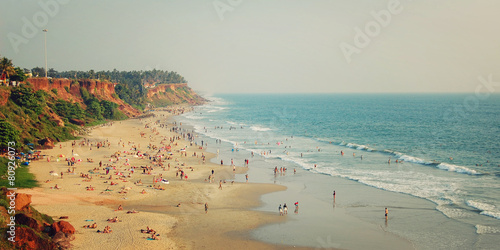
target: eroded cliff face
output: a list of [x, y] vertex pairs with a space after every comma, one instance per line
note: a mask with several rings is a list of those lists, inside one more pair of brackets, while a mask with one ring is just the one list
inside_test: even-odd
[[84, 88], [91, 94], [95, 95], [98, 99], [110, 101], [119, 104], [119, 110], [129, 117], [134, 117], [141, 114], [142, 112], [134, 108], [117, 97], [115, 91], [115, 83], [107, 82], [102, 82], [98, 80], [82, 79], [75, 81], [67, 79], [58, 79], [36, 78], [30, 78], [26, 81], [32, 84], [34, 91], [43, 90], [52, 95], [56, 95], [53, 90], [53, 89], [57, 90], [57, 98], [67, 101], [80, 103], [82, 107], [86, 107], [81, 96], [80, 87]]
[[185, 103], [193, 105], [198, 105], [204, 103], [206, 100], [197, 94], [185, 83], [179, 84], [160, 84], [155, 87], [148, 90], [147, 97], [154, 105], [158, 106], [162, 106], [170, 104], [180, 104]]

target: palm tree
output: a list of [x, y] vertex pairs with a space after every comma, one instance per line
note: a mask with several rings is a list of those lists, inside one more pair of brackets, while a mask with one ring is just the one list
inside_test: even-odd
[[11, 60], [5, 57], [3, 57], [0, 61], [0, 69], [2, 70], [2, 74], [0, 76], [3, 76], [5, 73], [8, 79], [10, 76], [11, 75], [16, 74], [16, 72]]

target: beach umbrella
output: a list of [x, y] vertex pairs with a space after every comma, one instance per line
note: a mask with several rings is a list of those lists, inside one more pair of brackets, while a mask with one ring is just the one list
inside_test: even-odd
[[61, 154], [60, 153], [59, 157], [65, 157], [65, 155]]

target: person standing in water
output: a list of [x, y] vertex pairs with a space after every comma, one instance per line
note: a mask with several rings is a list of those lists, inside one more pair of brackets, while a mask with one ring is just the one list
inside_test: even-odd
[[388, 215], [388, 208], [385, 208], [385, 217], [387, 221]]

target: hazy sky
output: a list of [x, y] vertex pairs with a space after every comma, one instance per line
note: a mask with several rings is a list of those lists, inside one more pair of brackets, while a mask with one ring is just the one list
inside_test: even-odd
[[[477, 77], [492, 75], [494, 81], [500, 82], [500, 1], [496, 0], [399, 0], [180, 0], [0, 0], [0, 55], [13, 59], [14, 64], [26, 68], [44, 65], [44, 35], [41, 29], [47, 29], [48, 66], [57, 70], [148, 70], [154, 68], [178, 72], [186, 78], [195, 90], [207, 92], [473, 92], [481, 83]], [[500, 92], [500, 86], [496, 86], [495, 92]]]

